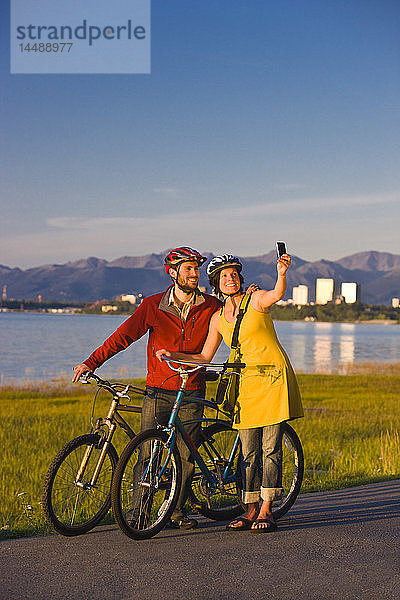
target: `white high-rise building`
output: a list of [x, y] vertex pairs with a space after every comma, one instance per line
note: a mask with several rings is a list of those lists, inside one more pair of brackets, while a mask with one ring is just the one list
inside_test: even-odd
[[399, 308], [400, 304], [400, 299], [395, 297], [393, 298], [392, 299], [392, 307], [395, 308]]
[[358, 284], [353, 282], [343, 282], [341, 286], [341, 295], [344, 299], [346, 303], [355, 303], [358, 299]]
[[136, 296], [133, 294], [121, 294], [121, 295], [117, 297], [117, 300], [128, 302], [133, 305], [136, 304], [136, 300], [137, 300]]
[[292, 296], [293, 298], [293, 303], [299, 305], [307, 305], [308, 303], [308, 287], [305, 285], [300, 285], [293, 288]]
[[334, 280], [330, 278], [317, 278], [316, 283], [316, 304], [326, 304], [333, 300], [334, 288]]

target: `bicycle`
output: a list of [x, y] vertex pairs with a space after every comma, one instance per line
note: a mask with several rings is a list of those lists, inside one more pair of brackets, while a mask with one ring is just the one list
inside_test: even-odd
[[[88, 371], [79, 381], [84, 384], [89, 384], [92, 379], [101, 388], [112, 394], [113, 398], [106, 419], [99, 418], [89, 433], [73, 439], [62, 448], [53, 460], [45, 477], [42, 501], [44, 513], [51, 526], [59, 533], [66, 536], [74, 536], [88, 532], [99, 523], [111, 507], [111, 482], [118, 459], [118, 453], [111, 442], [117, 425], [132, 439], [137, 435], [117, 411], [141, 412], [141, 407], [121, 404], [123, 398], [130, 400], [128, 390], [144, 395], [144, 389], [118, 382], [111, 383]], [[207, 443], [208, 437], [231, 429], [224, 423], [217, 423], [218, 419], [214, 419], [215, 423], [213, 427], [201, 430], [199, 443]], [[191, 492], [189, 500], [193, 506], [200, 506], [200, 503]], [[218, 445], [224, 447], [220, 440]]]
[[106, 418], [98, 418], [91, 431], [72, 440], [63, 447], [52, 461], [44, 481], [42, 504], [46, 518], [56, 531], [65, 536], [73, 536], [86, 533], [101, 521], [111, 507], [111, 481], [118, 459], [117, 451], [112, 443], [112, 439], [117, 427], [121, 428], [131, 440], [137, 435], [121, 415], [120, 411], [141, 413], [141, 406], [121, 404], [122, 400], [132, 401], [127, 392], [133, 392], [143, 394], [143, 390], [132, 385], [118, 382], [113, 384], [88, 371], [79, 381], [87, 385], [92, 379], [98, 386], [96, 396], [101, 387], [112, 394], [112, 401]]
[[[218, 364], [212, 363], [198, 364], [164, 358], [172, 370], [179, 373], [182, 382], [176, 397], [167, 426], [145, 431], [129, 442], [122, 453], [112, 480], [111, 499], [114, 516], [120, 528], [128, 537], [139, 540], [149, 538], [160, 532], [170, 519], [176, 504], [181, 484], [181, 460], [176, 445], [176, 433], [180, 433], [193, 458], [196, 468], [189, 498], [200, 514], [216, 520], [227, 520], [245, 512], [240, 501], [241, 479], [238, 463], [239, 451], [239, 436], [228, 423], [214, 419], [215, 423], [205, 429], [198, 449], [185, 431], [178, 414], [189, 375], [202, 367], [222, 372], [243, 368], [245, 364], [231, 363]], [[283, 438], [283, 484], [286, 490], [282, 500], [273, 507], [274, 518], [279, 518], [291, 508], [300, 490], [304, 468], [304, 459], [300, 440], [291, 426], [285, 423]], [[200, 399], [207, 406], [216, 407], [215, 403]], [[174, 368], [171, 363], [181, 365]]]

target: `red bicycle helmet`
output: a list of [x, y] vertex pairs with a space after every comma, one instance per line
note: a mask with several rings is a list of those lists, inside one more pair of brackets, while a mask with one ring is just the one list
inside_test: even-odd
[[176, 268], [182, 263], [188, 261], [196, 261], [200, 267], [207, 259], [207, 258], [203, 256], [196, 250], [190, 247], [179, 247], [170, 251], [168, 255], [165, 257], [164, 262], [167, 275], [171, 267]]

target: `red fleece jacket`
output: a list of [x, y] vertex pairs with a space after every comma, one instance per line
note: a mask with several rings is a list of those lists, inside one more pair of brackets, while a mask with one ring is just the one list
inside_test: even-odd
[[[197, 353], [201, 351], [208, 332], [209, 321], [213, 313], [221, 307], [221, 302], [213, 296], [205, 294], [196, 297], [195, 305], [191, 307], [186, 321], [182, 322], [175, 308], [167, 304], [171, 288], [165, 291], [145, 298], [133, 314], [98, 348], [84, 362], [91, 370], [95, 370], [107, 360], [149, 332], [149, 336], [147, 348], [147, 374], [146, 385], [153, 387], [160, 387], [170, 390], [178, 390], [181, 381], [179, 375], [173, 373], [166, 363], [162, 363], [156, 358], [155, 353], [158, 349], [164, 348], [171, 351]], [[204, 384], [204, 374], [202, 370], [189, 377], [186, 389], [190, 390], [203, 388]]]

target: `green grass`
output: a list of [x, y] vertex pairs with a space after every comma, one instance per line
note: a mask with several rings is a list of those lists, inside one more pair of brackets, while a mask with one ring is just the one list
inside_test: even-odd
[[[33, 384], [17, 388], [0, 387], [0, 417], [2, 425], [0, 435], [0, 538], [51, 532], [51, 528], [46, 523], [41, 510], [41, 498], [43, 481], [50, 463], [59, 450], [70, 440], [91, 430], [90, 420], [96, 387], [92, 385], [85, 386], [69, 384], [56, 387], [42, 384]], [[107, 392], [102, 391], [97, 395], [94, 422], [98, 416], [105, 417], [109, 408], [111, 397]], [[114, 437], [113, 441], [119, 454], [128, 440], [125, 434], [118, 429]], [[135, 431], [140, 430], [140, 415], [133, 413], [124, 413], [124, 417]], [[136, 380], [136, 384], [144, 388], [144, 380]]]
[[400, 375], [390, 375], [359, 374], [346, 376], [330, 375], [300, 375], [299, 378], [305, 405], [305, 418], [293, 423], [302, 441], [306, 459], [303, 491], [311, 491], [335, 489], [400, 477], [400, 445], [399, 440], [400, 418], [399, 408], [400, 388]]
[[[302, 441], [306, 460], [303, 492], [333, 489], [392, 479], [400, 477], [400, 443], [399, 439], [400, 421], [399, 405], [400, 391], [400, 374], [377, 375], [368, 373], [349, 375], [298, 375], [305, 408], [305, 418], [292, 422]], [[17, 388], [0, 387], [0, 414], [2, 426], [0, 436], [1, 492], [0, 537], [16, 537], [50, 532], [41, 511], [42, 483], [50, 462], [61, 447], [72, 438], [89, 430], [95, 386], [61, 385], [57, 387], [32, 384]], [[103, 391], [97, 398], [95, 416], [105, 416], [111, 397]], [[114, 438], [119, 453], [128, 439], [118, 431]], [[135, 430], [139, 429], [138, 415], [126, 412], [128, 421]], [[140, 379], [135, 385], [143, 386], [144, 382]]]

